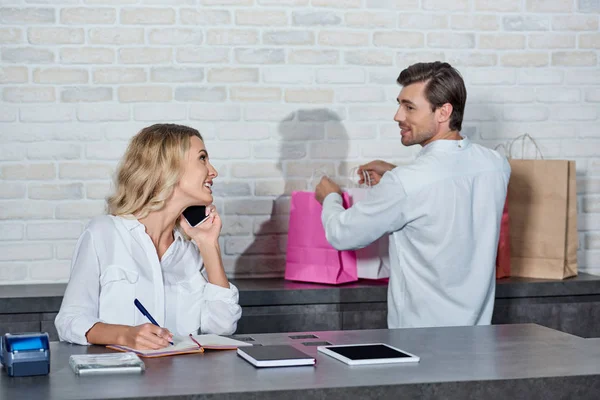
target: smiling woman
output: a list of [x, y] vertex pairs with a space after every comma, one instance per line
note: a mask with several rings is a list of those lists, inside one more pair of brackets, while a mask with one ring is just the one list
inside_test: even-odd
[[[199, 147], [206, 152], [201, 134], [196, 130], [186, 126], [171, 124], [156, 124], [145, 128], [133, 137], [124, 156], [118, 171], [116, 182], [116, 191], [108, 200], [108, 210], [110, 214], [117, 215], [135, 214], [139, 217], [145, 217], [149, 212], [162, 209], [166, 201], [170, 197], [181, 178], [182, 170], [186, 170], [192, 159], [197, 159]], [[189, 151], [192, 144], [196, 145]], [[212, 197], [208, 203], [212, 202]]]
[[[197, 332], [223, 334], [232, 334], [241, 315], [237, 288], [229, 283], [224, 271], [218, 240], [222, 225], [219, 214], [213, 205], [212, 184], [218, 174], [210, 162], [202, 136], [193, 128], [171, 124], [157, 124], [143, 129], [132, 139], [120, 165], [115, 184], [116, 192], [107, 200], [109, 214], [93, 219], [79, 238], [72, 261], [71, 274], [60, 311], [55, 322], [61, 340], [82, 344], [118, 344], [141, 349], [148, 348], [155, 349], [167, 346], [173, 334], [185, 335]], [[192, 228], [181, 215], [185, 208], [199, 205], [206, 206], [207, 221]], [[137, 298], [155, 318], [157, 325], [150, 324], [133, 304]]]

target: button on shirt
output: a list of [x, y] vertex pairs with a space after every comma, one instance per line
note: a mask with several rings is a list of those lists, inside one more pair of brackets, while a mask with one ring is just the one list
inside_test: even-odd
[[185, 240], [178, 231], [174, 231], [174, 241], [159, 261], [155, 247], [145, 230], [145, 226], [136, 219], [105, 215], [93, 219], [80, 237], [75, 249], [69, 282], [55, 324], [61, 340], [79, 344], [88, 344], [85, 334], [97, 322], [134, 326], [150, 322], [134, 305], [134, 299], [138, 299], [161, 326], [165, 327], [175, 334], [184, 335], [197, 332], [221, 334], [233, 334], [242, 311], [238, 303], [238, 290], [233, 284], [228, 289], [210, 283], [201, 271], [203, 263], [198, 249], [192, 241]]
[[354, 249], [366, 246], [385, 234], [391, 234], [389, 251], [391, 267], [388, 294], [388, 328], [473, 325], [490, 324], [495, 296], [495, 264], [501, 217], [510, 174], [510, 167], [506, 159], [494, 151], [472, 143], [467, 138], [460, 140], [437, 140], [425, 146], [411, 165], [397, 167], [385, 173], [379, 183], [372, 188], [366, 198], [347, 210], [343, 209], [341, 196], [335, 192], [324, 199], [322, 219], [328, 241], [337, 249]]

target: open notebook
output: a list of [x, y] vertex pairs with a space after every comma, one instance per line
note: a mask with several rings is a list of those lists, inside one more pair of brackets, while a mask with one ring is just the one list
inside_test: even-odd
[[156, 350], [141, 350], [133, 349], [129, 347], [120, 345], [108, 345], [107, 347], [115, 350], [136, 353], [138, 356], [151, 358], [193, 353], [203, 353], [204, 349], [219, 350], [234, 350], [242, 346], [252, 346], [252, 344], [229, 338], [213, 334], [205, 334], [203, 335], [191, 335], [187, 337], [178, 336], [174, 336], [173, 340], [174, 344], [164, 348]]

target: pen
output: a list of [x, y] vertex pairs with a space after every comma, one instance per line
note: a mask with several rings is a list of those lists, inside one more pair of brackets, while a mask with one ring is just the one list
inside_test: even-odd
[[[134, 304], [142, 314], [148, 318], [152, 324], [158, 327], [160, 327], [160, 326], [157, 322], [146, 309], [141, 303], [138, 299], [134, 299]], [[170, 341], [169, 342], [172, 346], [174, 343]]]
[[189, 336], [192, 341], [203, 351], [204, 350], [201, 344], [195, 339], [191, 333], [190, 332]]

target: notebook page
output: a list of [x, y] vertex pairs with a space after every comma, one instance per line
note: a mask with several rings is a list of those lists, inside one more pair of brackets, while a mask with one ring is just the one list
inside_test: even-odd
[[110, 345], [106, 347], [122, 351], [130, 351], [135, 353], [142, 357], [157, 357], [188, 353], [203, 352], [204, 348], [218, 350], [232, 350], [244, 346], [252, 346], [252, 344], [213, 334], [193, 335], [193, 337], [201, 344], [202, 348], [199, 348], [197, 344], [189, 337], [184, 336], [174, 335], [173, 340], [174, 345], [170, 345], [164, 348], [156, 350], [143, 350], [133, 349], [129, 347], [120, 345]]
[[173, 355], [179, 353], [184, 353], [192, 351], [203, 351], [188, 337], [174, 336], [173, 340], [174, 344], [157, 350], [146, 350], [134, 349], [127, 346], [117, 345], [111, 345], [107, 347], [119, 350], [133, 352], [141, 356], [150, 357]]
[[247, 346], [252, 346], [252, 344], [245, 342], [221, 336], [214, 334], [204, 334], [202, 335], [193, 335], [194, 339], [204, 347], [208, 349], [234, 349], [238, 347]]

